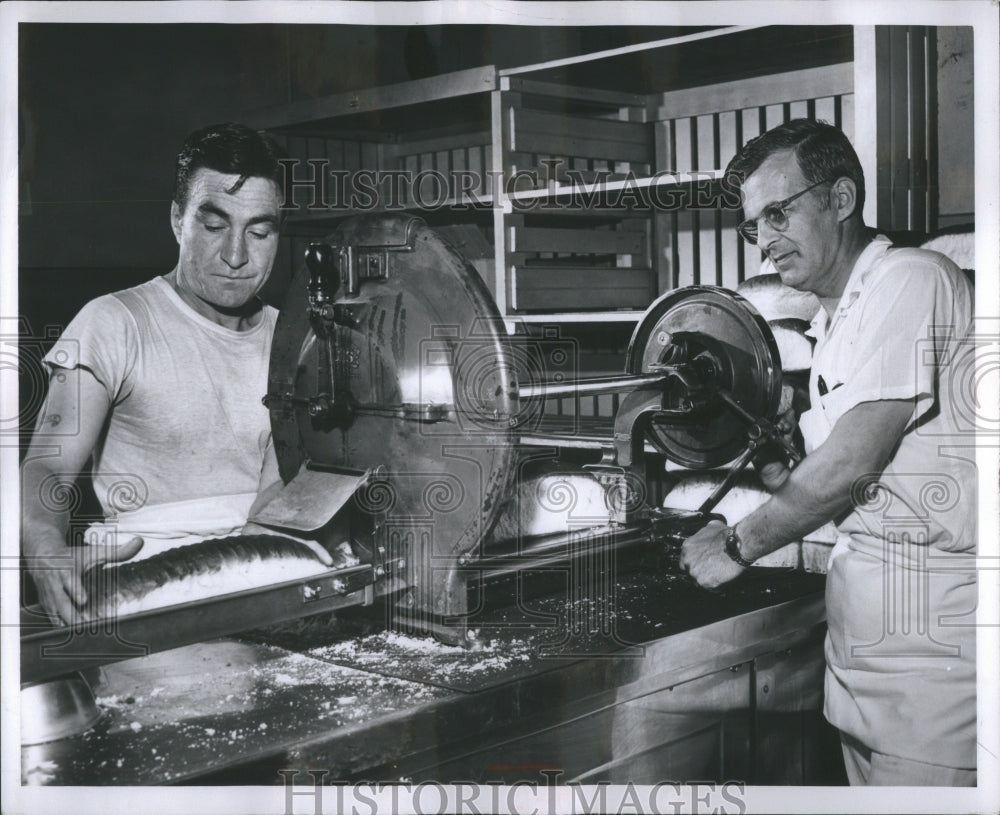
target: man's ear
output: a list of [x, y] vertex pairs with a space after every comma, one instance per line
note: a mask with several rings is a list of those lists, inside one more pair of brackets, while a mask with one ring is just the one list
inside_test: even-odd
[[855, 182], [849, 178], [845, 177], [840, 177], [834, 183], [832, 189], [835, 196], [835, 205], [838, 211], [838, 222], [843, 222], [854, 214], [857, 206], [857, 190]]
[[172, 202], [170, 213], [171, 228], [179, 245], [181, 238], [181, 232], [182, 218], [183, 214], [181, 209], [176, 202]]

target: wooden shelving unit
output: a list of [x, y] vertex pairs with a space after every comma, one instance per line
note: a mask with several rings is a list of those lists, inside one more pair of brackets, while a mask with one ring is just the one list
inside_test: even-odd
[[258, 112], [252, 122], [283, 138], [307, 180], [322, 170], [328, 176], [318, 204], [316, 187], [303, 182], [294, 188], [298, 211], [288, 216], [289, 262], [295, 266], [307, 241], [332, 230], [341, 219], [361, 211], [413, 211], [437, 226], [459, 224], [478, 229], [493, 254], [476, 262], [509, 325], [594, 322], [619, 323], [626, 329], [662, 291], [694, 282], [733, 286], [755, 270], [760, 256], [736, 237], [737, 206], [721, 192], [722, 169], [741, 142], [789, 117], [814, 115], [853, 131], [854, 29], [765, 26], [719, 28], [505, 70], [484, 66], [425, 79], [298, 102]]
[[[490, 289], [511, 334], [536, 335], [555, 330], [578, 344], [581, 374], [620, 373], [628, 337], [647, 306], [664, 291], [694, 283], [734, 287], [759, 267], [760, 253], [737, 237], [738, 203], [726, 198], [720, 181], [727, 162], [744, 141], [792, 117], [824, 118], [855, 136], [855, 77], [874, 71], [871, 30], [840, 26], [749, 26], [693, 30], [686, 35], [506, 69], [484, 66], [414, 81], [293, 103], [251, 114], [250, 122], [283, 138], [290, 155], [299, 159], [299, 180], [324, 172], [328, 183], [316, 207], [316, 186], [301, 184], [294, 189], [298, 210], [287, 218], [288, 269], [298, 268], [307, 243], [331, 232], [342, 219], [362, 211], [409, 211], [419, 214], [463, 249]], [[568, 399], [554, 407], [560, 414], [605, 417], [614, 412], [614, 400]], [[863, 140], [854, 139], [863, 160], [871, 164], [876, 147], [867, 126], [871, 104], [864, 96]]]

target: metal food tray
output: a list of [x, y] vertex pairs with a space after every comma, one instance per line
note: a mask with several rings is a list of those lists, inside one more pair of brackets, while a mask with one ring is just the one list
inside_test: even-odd
[[404, 588], [402, 578], [390, 574], [376, 584], [372, 565], [362, 564], [284, 582], [122, 616], [80, 622], [72, 626], [53, 627], [38, 605], [21, 609], [21, 684], [26, 685], [81, 670], [229, 635], [254, 627], [272, 624], [349, 606], [370, 604], [374, 598]]

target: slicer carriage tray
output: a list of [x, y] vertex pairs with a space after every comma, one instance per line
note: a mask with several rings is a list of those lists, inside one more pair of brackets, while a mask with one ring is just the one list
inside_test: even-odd
[[399, 579], [390, 574], [376, 583], [373, 568], [369, 563], [330, 570], [271, 585], [229, 593], [127, 615], [80, 622], [75, 625], [54, 627], [38, 606], [21, 609], [21, 684], [33, 683], [68, 673], [229, 635], [254, 626], [263, 626], [347, 606], [369, 604], [375, 597], [402, 589]]

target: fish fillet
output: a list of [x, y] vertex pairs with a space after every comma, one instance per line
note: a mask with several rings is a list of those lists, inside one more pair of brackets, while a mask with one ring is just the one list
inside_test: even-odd
[[248, 535], [209, 540], [168, 550], [141, 561], [111, 564], [90, 573], [89, 611], [97, 617], [121, 616], [274, 584], [322, 573], [328, 569], [307, 546], [296, 540], [273, 535]]

